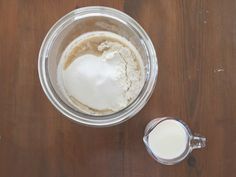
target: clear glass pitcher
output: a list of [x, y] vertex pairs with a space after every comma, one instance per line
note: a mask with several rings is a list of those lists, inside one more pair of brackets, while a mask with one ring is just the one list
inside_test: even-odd
[[[192, 135], [191, 131], [187, 125], [182, 121], [176, 118], [166, 117], [162, 118], [157, 118], [153, 120], [148, 123], [145, 129], [143, 140], [147, 150], [150, 155], [158, 162], [167, 165], [172, 165], [177, 163], [181, 161], [186, 158], [193, 149], [197, 149], [202, 148], [206, 146], [206, 138], [202, 136], [196, 134]], [[158, 153], [156, 153], [158, 149], [157, 148], [154, 152], [154, 145], [152, 148], [151, 137], [152, 134], [152, 138], [154, 133], [156, 134], [158, 141], [158, 136], [163, 136], [159, 134], [162, 133], [163, 135], [163, 131], [167, 134], [169, 139], [173, 146], [170, 148], [174, 149], [176, 144], [178, 144], [178, 137], [177, 140], [175, 135], [174, 137], [174, 132], [173, 127], [167, 126], [163, 127], [163, 125], [167, 123], [167, 119], [169, 122], [176, 123], [177, 128], [182, 131], [182, 133], [186, 138], [186, 145], [184, 142], [183, 151], [173, 158], [168, 157], [168, 158], [161, 157]], [[168, 151], [169, 147], [165, 148], [167, 149], [163, 149], [168, 156]], [[160, 138], [163, 139], [161, 143], [166, 143], [164, 139], [163, 140], [164, 136]], [[158, 129], [159, 127], [159, 132], [158, 133]], [[160, 125], [163, 124], [162, 127]], [[162, 128], [161, 130], [160, 127]], [[159, 142], [154, 142], [157, 143]]]

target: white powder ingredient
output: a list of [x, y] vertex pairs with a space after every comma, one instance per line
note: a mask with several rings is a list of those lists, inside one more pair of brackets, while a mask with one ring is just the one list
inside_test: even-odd
[[120, 110], [128, 105], [136, 98], [140, 91], [144, 83], [144, 74], [143, 63], [137, 60], [137, 56], [127, 47], [118, 42], [105, 41], [98, 46], [98, 51], [102, 51], [102, 55], [100, 57], [90, 54], [86, 54], [79, 57], [74, 60], [66, 69], [62, 71], [62, 75], [64, 88], [66, 92], [69, 96], [74, 98], [83, 105], [93, 110], [98, 111], [96, 114], [100, 111], [106, 111], [115, 112]]

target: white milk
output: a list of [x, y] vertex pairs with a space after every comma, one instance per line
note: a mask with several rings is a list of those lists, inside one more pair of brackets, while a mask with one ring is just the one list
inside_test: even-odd
[[150, 148], [154, 155], [160, 158], [165, 159], [173, 159], [180, 156], [185, 150], [187, 145], [188, 139], [187, 133], [186, 132], [183, 126], [178, 121], [169, 119], [170, 120], [165, 120], [157, 125], [150, 133], [148, 137], [148, 143]]

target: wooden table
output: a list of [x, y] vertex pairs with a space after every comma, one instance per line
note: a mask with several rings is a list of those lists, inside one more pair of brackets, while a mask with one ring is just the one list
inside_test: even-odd
[[[230, 177], [235, 176], [236, 162], [236, 27], [236, 2], [232, 0], [225, 1], [221, 0], [178, 0], [169, 1], [163, 0], [134, 0], [130, 1], [118, 0], [81, 0], [76, 1], [70, 0], [64, 1], [0, 0], [0, 7], [0, 146], [0, 177], [140, 177]], [[101, 129], [85, 127], [75, 123], [63, 117], [49, 102], [43, 92], [39, 82], [37, 70], [37, 57], [41, 43], [50, 27], [61, 17], [73, 9], [90, 5], [100, 5], [109, 6], [124, 11], [138, 21], [150, 36], [158, 53], [159, 65], [159, 74], [157, 86], [150, 100], [143, 110], [132, 119], [120, 125]], [[144, 147], [142, 140], [144, 127], [151, 119], [164, 116], [174, 116], [179, 117], [186, 122], [194, 132], [198, 132], [206, 136], [208, 140], [206, 149], [194, 151], [189, 158], [174, 166], [166, 166], [158, 164], [149, 156]]]

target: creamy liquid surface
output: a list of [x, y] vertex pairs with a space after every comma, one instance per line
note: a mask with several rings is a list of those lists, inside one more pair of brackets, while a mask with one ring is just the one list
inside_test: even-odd
[[158, 124], [150, 133], [148, 137], [148, 143], [150, 148], [155, 156], [156, 156], [163, 159], [173, 159], [178, 157], [182, 154], [183, 154], [187, 146], [188, 138], [188, 137], [184, 128], [178, 121], [169, 119], [171, 120], [166, 120]]

